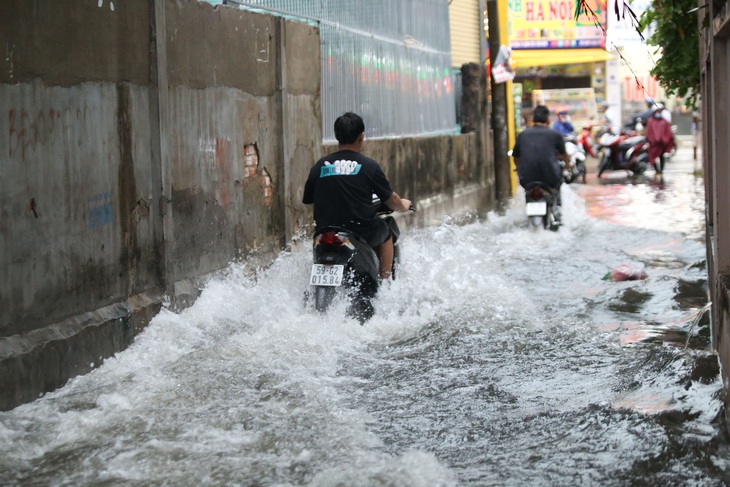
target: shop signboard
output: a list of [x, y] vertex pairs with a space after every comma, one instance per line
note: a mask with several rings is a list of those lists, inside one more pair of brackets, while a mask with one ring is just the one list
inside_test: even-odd
[[606, 0], [586, 0], [586, 5], [591, 9], [581, 13], [576, 20], [575, 15], [577, 0], [508, 0], [509, 14], [508, 24], [510, 44], [512, 49], [596, 48], [605, 48], [606, 8]]

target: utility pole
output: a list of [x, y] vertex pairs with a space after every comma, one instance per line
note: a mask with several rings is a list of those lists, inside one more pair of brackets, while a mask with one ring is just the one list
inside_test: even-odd
[[[512, 115], [509, 108], [512, 104], [511, 95], [511, 81], [496, 84], [491, 76], [492, 104], [492, 112], [491, 117], [494, 142], [495, 177], [496, 193], [500, 209], [504, 209], [508, 200], [512, 195], [511, 159], [507, 154], [510, 148], [510, 136], [509, 125]], [[490, 51], [490, 64], [493, 68], [501, 45], [508, 45], [507, 18], [507, 0], [487, 0], [487, 12], [489, 32], [488, 39]]]

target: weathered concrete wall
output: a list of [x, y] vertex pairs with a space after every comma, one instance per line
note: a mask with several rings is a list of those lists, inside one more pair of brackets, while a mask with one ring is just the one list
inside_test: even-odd
[[233, 260], [257, 252], [271, 253], [281, 247], [292, 230], [286, 226], [287, 190], [290, 166], [309, 162], [320, 152], [321, 126], [319, 119], [319, 36], [317, 28], [303, 23], [286, 21], [281, 18], [227, 8], [212, 10], [208, 4], [194, 3], [169, 4], [166, 10], [168, 79], [169, 149], [172, 171], [172, 210], [174, 225], [174, 275], [177, 282], [220, 269]]
[[[7, 55], [0, 59], [0, 283], [0, 409], [8, 409], [63, 385], [68, 379], [99, 365], [105, 358], [126, 347], [170, 297], [174, 306], [184, 306], [195, 298], [200, 282], [235, 259], [271, 255], [285, 246], [294, 234], [311, 227], [311, 209], [301, 204], [302, 189], [311, 164], [323, 154], [320, 105], [320, 48], [318, 27], [307, 23], [188, 0], [149, 0], [137, 2], [100, 2], [94, 0], [5, 0], [0, 25], [0, 39]], [[382, 162], [396, 190], [418, 202], [420, 211], [408, 219], [409, 224], [429, 224], [447, 213], [489, 207], [494, 195], [493, 170], [487, 148], [486, 92], [479, 98], [474, 133], [450, 136], [368, 141], [367, 153]]]
[[149, 77], [149, 6], [139, 3], [114, 13], [98, 7], [96, 2], [36, 2], [14, 1], [9, 3], [11, 15], [0, 18], [0, 42], [9, 49], [0, 72], [0, 130], [2, 154], [0, 205], [0, 335], [6, 336], [30, 331], [77, 313], [113, 303], [157, 285], [156, 246], [148, 199], [151, 192]]
[[[703, 169], [705, 186], [707, 235], [708, 250], [707, 256], [710, 299], [712, 306], [711, 312], [713, 345], [718, 354], [723, 382], [726, 426], [730, 424], [730, 167], [727, 162], [730, 158], [730, 87], [727, 82], [730, 71], [730, 3], [726, 0], [715, 2], [700, 0], [699, 5], [698, 26], [700, 30], [700, 67], [703, 137], [702, 145]], [[705, 23], [705, 14], [711, 21]]]
[[154, 166], [150, 156], [151, 107], [149, 102], [150, 54], [150, 6], [140, 1], [115, 11], [99, 7], [96, 1], [47, 2], [18, 0], [4, 2], [0, 26], [0, 44], [7, 50], [0, 63], [0, 161], [0, 338], [0, 409], [29, 400], [60, 385], [126, 345], [147, 316], [159, 309], [159, 301], [148, 297], [159, 293], [158, 257], [160, 240], [155, 236], [156, 212], [150, 210]]
[[196, 280], [252, 252], [272, 252], [280, 248], [297, 222], [305, 219], [306, 212], [289, 211], [289, 174], [300, 177], [298, 167], [321, 153], [319, 110], [319, 36], [317, 26], [230, 8], [217, 8], [194, 1], [155, 0], [116, 4], [70, 0], [52, 2], [13, 0], [5, 2], [0, 24], [0, 39], [6, 51], [0, 71], [0, 152], [4, 155], [0, 173], [0, 408], [5, 409], [53, 389], [125, 347], [159, 309], [165, 294], [181, 305], [196, 294]]

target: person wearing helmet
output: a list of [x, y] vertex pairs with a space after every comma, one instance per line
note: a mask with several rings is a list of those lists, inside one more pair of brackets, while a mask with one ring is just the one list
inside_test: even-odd
[[558, 112], [558, 119], [553, 123], [552, 128], [558, 132], [562, 135], [565, 136], [574, 132], [574, 127], [570, 121], [567, 110], [562, 110]]
[[661, 176], [665, 163], [665, 153], [669, 153], [672, 149], [674, 144], [674, 136], [669, 123], [662, 115], [664, 108], [663, 104], [658, 104], [655, 108], [653, 113], [647, 122], [645, 136], [650, 145], [648, 152], [649, 160], [655, 166], [656, 174]]

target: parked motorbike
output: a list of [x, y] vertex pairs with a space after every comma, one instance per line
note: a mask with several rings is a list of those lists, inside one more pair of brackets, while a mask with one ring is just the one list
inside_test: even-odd
[[635, 131], [628, 132], [623, 130], [618, 133], [608, 132], [602, 135], [598, 142], [599, 147], [598, 151], [600, 160], [598, 167], [598, 178], [607, 170], [625, 170], [637, 175], [644, 173], [648, 168], [650, 163], [648, 155], [649, 144], [644, 136], [639, 134]]
[[[360, 236], [348, 229], [333, 226], [321, 229], [315, 233], [313, 240], [313, 262], [309, 282], [312, 287], [309, 295], [313, 299], [315, 309], [320, 312], [326, 312], [338, 293], [347, 295], [350, 301], [347, 314], [355, 318], [362, 324], [373, 316], [374, 310], [372, 303], [381, 282], [378, 257], [373, 248]], [[374, 196], [373, 203], [380, 218], [384, 218], [390, 227], [394, 244], [394, 253], [392, 279], [396, 278], [400, 258], [399, 229], [395, 220], [390, 214], [394, 211]], [[411, 205], [411, 211], [415, 211], [415, 207]]]
[[553, 188], [542, 182], [533, 182], [525, 185], [526, 209], [526, 213], [530, 228], [534, 230], [541, 228], [552, 231], [557, 231], [560, 226], [560, 208], [558, 204], [558, 195]]
[[584, 151], [583, 147], [578, 141], [578, 137], [574, 134], [564, 135], [566, 152], [570, 157], [571, 162], [570, 166], [566, 165], [563, 166], [563, 178], [567, 185], [579, 179], [581, 179], [582, 184], [586, 182], [586, 154]]

